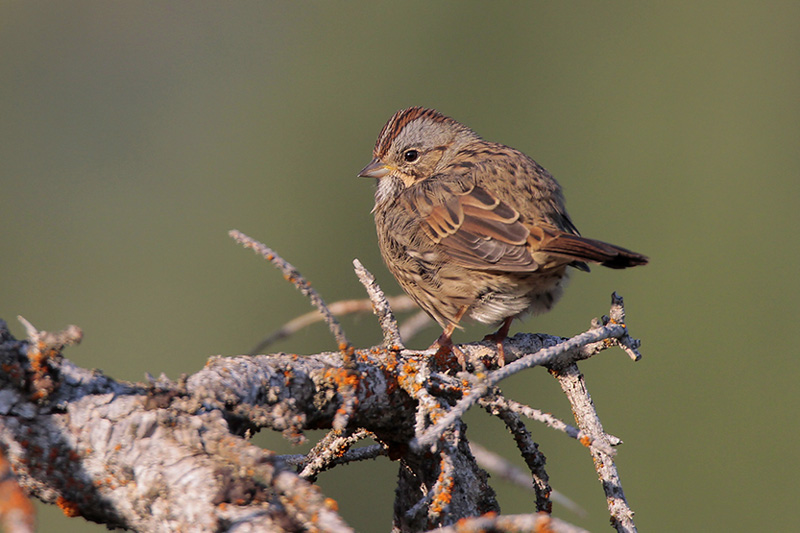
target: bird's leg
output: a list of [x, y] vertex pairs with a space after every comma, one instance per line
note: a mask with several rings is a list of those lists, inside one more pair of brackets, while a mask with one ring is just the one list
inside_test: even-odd
[[451, 324], [444, 328], [442, 334], [437, 339], [428, 349], [437, 349], [437, 355], [443, 355], [447, 353], [452, 349], [453, 345], [451, 338], [455, 328], [455, 325]]
[[453, 343], [451, 337], [460, 320], [466, 312], [467, 307], [463, 306], [456, 315], [454, 321], [449, 323], [444, 329], [442, 333], [430, 347], [429, 349], [436, 349], [435, 357], [439, 357], [451, 353], [455, 355], [463, 370], [466, 370], [466, 357], [463, 351], [457, 348]]
[[510, 328], [513, 317], [507, 317], [503, 322], [500, 327], [495, 333], [484, 336], [484, 341], [492, 341], [496, 343], [497, 349], [497, 363], [501, 368], [505, 363], [505, 357], [503, 345], [504, 340], [506, 339]]

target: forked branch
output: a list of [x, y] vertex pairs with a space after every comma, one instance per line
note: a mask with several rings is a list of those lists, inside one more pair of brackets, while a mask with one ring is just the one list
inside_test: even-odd
[[[24, 491], [46, 502], [59, 505], [65, 513], [117, 527], [143, 531], [183, 530], [204, 531], [351, 531], [336, 511], [336, 505], [308, 481], [352, 460], [386, 456], [401, 464], [395, 504], [394, 528], [399, 531], [451, 530], [458, 521], [459, 530], [534, 528], [573, 532], [579, 530], [548, 515], [550, 494], [543, 457], [522, 417], [560, 429], [586, 446], [603, 468], [598, 468], [615, 526], [621, 531], [636, 531], [614, 466], [611, 447], [620, 441], [604, 433], [575, 362], [618, 344], [638, 358], [638, 342], [628, 336], [621, 299], [615, 298], [611, 313], [585, 333], [569, 339], [544, 335], [518, 334], [505, 343], [507, 366], [467, 374], [456, 361], [434, 356], [432, 352], [405, 349], [388, 303], [369, 273], [358, 263], [359, 278], [366, 284], [385, 337], [382, 346], [354, 351], [334, 317], [327, 319], [341, 350], [301, 357], [283, 354], [211, 358], [204, 369], [177, 381], [149, 378], [145, 383], [128, 383], [76, 366], [62, 356], [62, 347], [81, 338], [77, 327], [60, 334], [48, 334], [27, 323], [28, 340], [15, 340], [0, 320], [0, 443]], [[487, 476], [471, 452], [462, 415], [477, 402], [510, 428], [537, 490], [537, 506], [527, 515], [501, 516]], [[577, 416], [577, 429], [502, 396], [495, 386], [505, 377], [534, 366], [547, 366], [563, 386]], [[306, 457], [280, 456], [252, 445], [247, 437], [264, 428], [280, 431], [292, 441], [301, 441], [307, 428], [332, 430]], [[323, 301], [294, 268], [264, 246], [237, 232], [235, 238], [276, 264], [325, 313]], [[487, 342], [459, 345], [470, 361], [493, 360], [495, 345]], [[355, 443], [368, 436], [375, 444], [353, 449]]]

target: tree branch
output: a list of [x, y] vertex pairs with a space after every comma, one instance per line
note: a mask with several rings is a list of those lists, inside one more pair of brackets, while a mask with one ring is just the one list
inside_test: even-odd
[[[543, 457], [519, 415], [537, 417], [580, 440], [604, 468], [600, 474], [617, 529], [633, 532], [632, 517], [613, 466], [611, 445], [619, 441], [604, 434], [575, 362], [618, 344], [638, 358], [638, 342], [628, 336], [621, 299], [615, 297], [610, 316], [570, 340], [541, 334], [518, 334], [505, 343], [506, 367], [485, 368], [480, 361], [494, 361], [495, 344], [488, 342], [459, 345], [477, 373], [465, 373], [454, 359], [403, 348], [390, 307], [369, 273], [357, 264], [384, 332], [385, 345], [354, 351], [342, 333], [336, 335], [342, 350], [301, 357], [285, 354], [211, 358], [202, 370], [173, 382], [163, 376], [144, 383], [128, 383], [78, 367], [62, 356], [63, 347], [80, 339], [80, 331], [73, 327], [56, 334], [39, 331], [27, 321], [28, 341], [15, 340], [0, 320], [0, 446], [13, 466], [20, 485], [28, 494], [61, 507], [69, 516], [80, 516], [114, 527], [144, 531], [184, 530], [203, 531], [351, 531], [336, 511], [336, 505], [307, 480], [336, 465], [385, 454], [400, 464], [394, 512], [394, 530], [413, 532], [464, 524], [464, 528], [492, 527], [500, 531], [528, 523], [567, 532], [571, 526], [549, 517], [549, 490]], [[471, 452], [462, 415], [477, 402], [505, 422], [530, 469], [537, 492], [536, 508], [546, 512], [518, 517], [502, 517], [487, 475]], [[537, 365], [546, 365], [560, 381], [576, 412], [577, 429], [502, 397], [495, 386], [505, 377]], [[293, 442], [300, 442], [306, 429], [332, 430], [302, 461], [255, 447], [245, 438], [263, 428], [280, 431]], [[378, 444], [354, 450], [350, 446], [367, 435]], [[273, 253], [251, 239], [247, 244], [269, 257]], [[321, 301], [303, 280], [298, 284], [313, 300]], [[292, 266], [282, 262], [289, 278], [300, 280]]]
[[[552, 371], [569, 400], [576, 420], [581, 430], [592, 436], [595, 441], [608, 441], [599, 418], [585, 384], [584, 376], [580, 372], [575, 363], [553, 369]], [[591, 448], [593, 462], [605, 494], [613, 527], [620, 532], [632, 533], [637, 531], [633, 521], [633, 513], [628, 504], [623, 491], [620, 478], [612, 456], [599, 447], [595, 446]]]
[[230, 230], [229, 235], [236, 241], [260, 255], [277, 267], [283, 274], [285, 279], [290, 282], [317, 307], [318, 311], [322, 314], [326, 323], [337, 341], [339, 349], [349, 356], [352, 352], [352, 346], [339, 323], [330, 311], [321, 296], [311, 286], [295, 267], [283, 259], [273, 250], [237, 230]]

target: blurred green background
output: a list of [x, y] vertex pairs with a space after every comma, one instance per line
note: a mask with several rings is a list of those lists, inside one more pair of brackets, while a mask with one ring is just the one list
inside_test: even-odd
[[[296, 265], [328, 301], [365, 296], [350, 266], [356, 256], [373, 271], [389, 294], [399, 291], [379, 259], [371, 214], [373, 182], [357, 178], [382, 125], [395, 110], [410, 105], [431, 106], [465, 123], [486, 138], [522, 149], [551, 171], [564, 187], [572, 217], [582, 232], [650, 255], [651, 266], [623, 272], [595, 268], [590, 275], [576, 273], [561, 304], [547, 316], [527, 320], [514, 328], [569, 336], [587, 329], [590, 319], [607, 311], [612, 290], [625, 295], [631, 332], [642, 339], [645, 358], [635, 365], [620, 351], [607, 352], [581, 365], [606, 429], [626, 441], [617, 458], [624, 487], [641, 531], [786, 531], [796, 527], [799, 356], [791, 333], [797, 327], [800, 136], [800, 4], [796, 2], [529, 3], [421, 2], [276, 3], [4, 2], [0, 3], [0, 215], [3, 249], [0, 265], [0, 314], [20, 337], [19, 313], [44, 330], [79, 324], [86, 340], [65, 354], [76, 362], [131, 381], [162, 372], [172, 377], [200, 369], [209, 356], [243, 354], [264, 335], [311, 307], [276, 270], [226, 237], [233, 227], [260, 239]], [[384, 458], [323, 474], [319, 482], [357, 531], [388, 531], [397, 465]], [[589, 511], [581, 518], [556, 505], [556, 515], [595, 531], [609, 530], [604, 499], [585, 448], [532, 422], [528, 425], [547, 457], [552, 485]], [[570, 420], [566, 400], [546, 372], [534, 369], [503, 384], [507, 395]], [[477, 410], [468, 414], [471, 437], [523, 465], [509, 436], [498, 422]], [[329, 333], [319, 324], [273, 348], [306, 354], [335, 347]], [[41, 531], [99, 531], [105, 529], [40, 506]], [[381, 333], [371, 315], [343, 320], [348, 334], [360, 347], [379, 343]], [[504, 513], [531, 511], [531, 496], [498, 480], [495, 484]], [[300, 453], [275, 435], [258, 435], [259, 444], [284, 452]], [[425, 347], [439, 332], [431, 327], [410, 344]], [[457, 340], [478, 339], [487, 328], [472, 325]]]

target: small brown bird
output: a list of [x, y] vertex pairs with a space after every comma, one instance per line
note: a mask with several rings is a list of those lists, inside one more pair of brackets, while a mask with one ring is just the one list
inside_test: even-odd
[[625, 268], [648, 263], [645, 256], [608, 243], [582, 237], [566, 212], [561, 188], [554, 178], [531, 158], [508, 146], [483, 140], [468, 127], [432, 109], [413, 107], [396, 112], [381, 130], [373, 151], [373, 159], [358, 175], [378, 179], [373, 211], [383, 260], [406, 293], [444, 329], [434, 346], [450, 351], [452, 334], [465, 314], [486, 324], [500, 324], [500, 329], [490, 337], [498, 343], [498, 364], [504, 364], [502, 345], [513, 318], [549, 311], [562, 294], [569, 267], [589, 272], [588, 261], [612, 268]]

